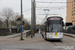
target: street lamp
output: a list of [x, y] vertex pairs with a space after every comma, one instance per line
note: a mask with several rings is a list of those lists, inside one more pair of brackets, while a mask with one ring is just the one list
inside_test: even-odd
[[48, 15], [48, 14], [50, 10], [48, 9], [44, 9], [46, 16], [46, 20]]

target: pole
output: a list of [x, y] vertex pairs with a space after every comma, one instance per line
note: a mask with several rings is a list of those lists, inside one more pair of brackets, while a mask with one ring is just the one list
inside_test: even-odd
[[47, 18], [47, 17], [50, 10], [48, 9], [44, 9], [44, 11], [49, 11], [44, 13], [46, 14], [46, 20]]
[[65, 19], [65, 31], [66, 29], [66, 17]]
[[[65, 22], [65, 31], [66, 29], [66, 25], [67, 17], [66, 15]], [[67, 1], [67, 7], [68, 5], [68, 0]], [[67, 11], [67, 8], [66, 9]]]
[[[19, 40], [25, 40], [23, 38], [22, 27], [22, 22], [21, 25], [21, 39]], [[23, 18], [22, 11], [22, 0], [21, 1], [21, 18]]]
[[46, 20], [48, 15], [49, 14], [46, 14]]
[[35, 37], [35, 25], [36, 21], [35, 16], [35, 0], [31, 0], [31, 37], [32, 39], [34, 35]]
[[9, 18], [7, 16], [7, 30], [8, 28], [9, 23], [8, 22]]

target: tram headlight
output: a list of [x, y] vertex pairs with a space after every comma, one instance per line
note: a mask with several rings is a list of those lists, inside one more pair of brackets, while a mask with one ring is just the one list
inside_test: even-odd
[[50, 33], [50, 35], [53, 35], [53, 33]]
[[60, 35], [63, 35], [63, 33], [60, 33]]
[[48, 34], [51, 35], [51, 33]]
[[48, 34], [51, 35], [51, 33]]

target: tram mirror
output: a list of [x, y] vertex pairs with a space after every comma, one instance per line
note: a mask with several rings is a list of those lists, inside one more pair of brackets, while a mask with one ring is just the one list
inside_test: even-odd
[[62, 26], [64, 26], [64, 22], [62, 22]]

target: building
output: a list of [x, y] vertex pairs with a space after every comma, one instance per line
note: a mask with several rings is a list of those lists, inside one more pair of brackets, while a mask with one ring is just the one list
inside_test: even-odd
[[71, 24], [75, 25], [75, 0], [68, 0], [67, 10], [67, 14], [66, 21], [68, 23], [73, 23]]

